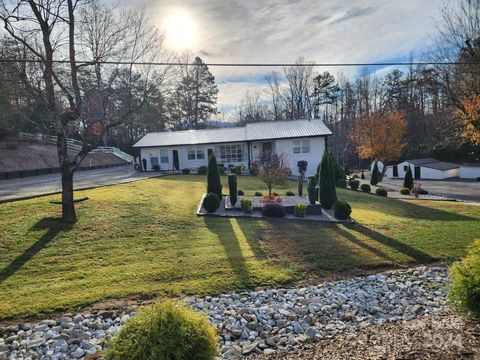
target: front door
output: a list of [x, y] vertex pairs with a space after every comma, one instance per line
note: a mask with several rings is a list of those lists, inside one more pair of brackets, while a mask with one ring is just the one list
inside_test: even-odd
[[416, 179], [420, 179], [421, 177], [421, 168], [419, 166], [415, 166], [414, 169], [414, 178]]
[[399, 166], [395, 165], [393, 167], [393, 177], [398, 177], [398, 167]]
[[273, 147], [271, 142], [265, 142], [263, 143], [262, 144], [262, 152], [263, 156], [270, 156], [272, 153], [272, 147]]
[[179, 168], [179, 159], [178, 152], [177, 150], [173, 150], [173, 165], [174, 169], [172, 170], [177, 170], [178, 172]]

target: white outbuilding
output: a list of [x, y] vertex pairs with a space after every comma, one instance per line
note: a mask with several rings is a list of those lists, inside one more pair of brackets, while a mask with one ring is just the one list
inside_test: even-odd
[[328, 127], [319, 119], [306, 120], [276, 121], [254, 123], [250, 123], [245, 126], [210, 129], [175, 131], [151, 133], [146, 135], [133, 146], [139, 149], [142, 169], [146, 170], [175, 171], [186, 169], [196, 170], [201, 166], [208, 165], [208, 157], [210, 153], [214, 153], [218, 164], [223, 164], [225, 168], [241, 165], [247, 170], [265, 154], [283, 154], [288, 159], [293, 176], [298, 174], [297, 162], [303, 160], [308, 162], [306, 176], [314, 175], [327, 146], [327, 137], [332, 134]]
[[461, 164], [459, 170], [459, 174], [460, 178], [467, 179], [475, 179], [480, 178], [480, 164], [476, 164], [470, 163], [471, 164], [464, 163], [466, 164]]
[[386, 175], [389, 178], [404, 178], [409, 166], [411, 168], [412, 174], [414, 179], [429, 179], [440, 180], [459, 176], [460, 165], [452, 163], [439, 161], [433, 158], [423, 158], [419, 159], [406, 160], [396, 165], [387, 166]]

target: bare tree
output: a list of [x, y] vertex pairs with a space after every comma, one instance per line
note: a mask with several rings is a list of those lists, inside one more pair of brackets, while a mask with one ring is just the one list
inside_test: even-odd
[[269, 195], [272, 195], [272, 190], [274, 186], [285, 184], [288, 178], [291, 174], [290, 166], [289, 166], [287, 157], [283, 153], [279, 154], [269, 154], [267, 153], [262, 155], [256, 165], [258, 170], [258, 177], [264, 182], [267, 187], [269, 191]]
[[[73, 174], [87, 154], [99, 144], [104, 133], [122, 122], [139, 109], [147, 97], [149, 89], [148, 82], [149, 71], [145, 72], [143, 84], [143, 99], [133, 106], [131, 92], [127, 91], [129, 97], [123, 112], [118, 111], [106, 121], [101, 122], [99, 118], [104, 118], [103, 84], [95, 90], [102, 92], [100, 116], [90, 116], [93, 108], [100, 108], [92, 102], [95, 97], [89, 89], [82, 88], [82, 75], [91, 68], [101, 73], [96, 76], [97, 81], [102, 81], [102, 68], [95, 65], [105, 57], [113, 58], [112, 44], [117, 44], [119, 40], [105, 39], [98, 33], [107, 27], [115, 32], [119, 29], [109, 26], [114, 22], [103, 14], [102, 20], [97, 22], [96, 14], [86, 18], [94, 19], [94, 23], [89, 22], [93, 33], [98, 32], [83, 47], [82, 36], [76, 32], [79, 27], [77, 19], [81, 9], [91, 5], [91, 1], [83, 0], [26, 0], [8, 1], [0, 0], [0, 19], [6, 32], [15, 41], [17, 48], [23, 48], [33, 60], [38, 61], [33, 72], [42, 75], [41, 85], [24, 71], [21, 74], [23, 84], [32, 96], [36, 98], [44, 104], [49, 121], [53, 124], [58, 138], [57, 149], [62, 180], [62, 221], [73, 224], [76, 220], [73, 192]], [[135, 63], [151, 55], [158, 34], [144, 30], [144, 18], [138, 16], [137, 21], [130, 19], [134, 27], [129, 33], [128, 43], [129, 55], [128, 60], [132, 62], [127, 71], [131, 79], [136, 71]], [[74, 156], [68, 155], [67, 138], [76, 131], [81, 134], [83, 141], [82, 149]], [[79, 49], [86, 49], [89, 42], [91, 51], [86, 61], [78, 61]], [[23, 64], [17, 64], [17, 68], [22, 68]]]

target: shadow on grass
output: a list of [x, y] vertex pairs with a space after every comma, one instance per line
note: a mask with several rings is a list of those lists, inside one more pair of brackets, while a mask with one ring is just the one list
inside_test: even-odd
[[409, 245], [394, 239], [362, 225], [360, 224], [350, 224], [345, 226], [349, 227], [348, 228], [361, 234], [366, 237], [371, 239], [383, 245], [388, 247], [406, 255], [414, 260], [419, 263], [430, 263], [438, 260], [426, 253]]
[[[239, 286], [248, 287], [253, 285], [249, 270], [241, 248], [239, 236], [243, 236], [248, 237], [243, 232], [239, 226], [236, 219], [217, 218], [205, 217], [204, 220], [207, 227], [212, 233], [216, 234], [220, 242], [224, 249], [226, 256], [228, 262], [237, 279]], [[235, 222], [235, 230], [231, 221]], [[247, 237], [247, 242], [250, 243], [250, 242]]]
[[50, 243], [60, 232], [69, 231], [73, 226], [62, 223], [60, 219], [47, 217], [40, 220], [29, 229], [29, 231], [33, 231], [46, 230], [46, 232], [27, 249], [13, 260], [4, 268], [0, 272], [0, 284], [13, 275], [38, 253]]

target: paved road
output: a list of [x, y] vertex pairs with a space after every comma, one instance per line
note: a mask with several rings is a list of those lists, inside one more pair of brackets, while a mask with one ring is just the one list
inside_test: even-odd
[[[60, 190], [60, 174], [50, 174], [44, 175], [7, 180], [0, 180], [0, 201], [26, 197], [55, 192]], [[122, 166], [118, 167], [93, 170], [79, 171], [75, 173], [75, 189], [86, 188], [105, 185], [128, 182], [151, 177], [159, 175], [155, 173], [151, 173], [139, 172], [133, 169], [133, 166]]]
[[[452, 179], [445, 180], [419, 180], [423, 188], [429, 191], [430, 194], [466, 201], [472, 201], [476, 202], [480, 201], [480, 183], [474, 180]], [[391, 179], [385, 178], [382, 183], [382, 186], [391, 188], [397, 190], [403, 187], [403, 179]]]

